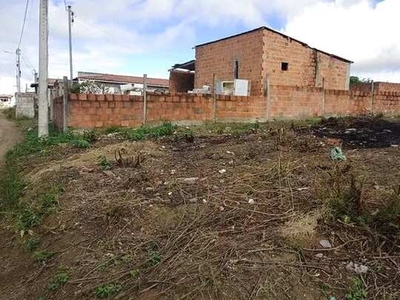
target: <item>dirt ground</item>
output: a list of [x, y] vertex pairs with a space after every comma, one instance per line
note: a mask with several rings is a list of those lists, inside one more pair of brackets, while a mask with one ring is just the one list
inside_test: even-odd
[[20, 140], [21, 137], [20, 132], [12, 121], [7, 120], [3, 113], [2, 113], [0, 109], [0, 164], [2, 163], [4, 154], [16, 143]]
[[[356, 118], [352, 119], [328, 119], [316, 124], [255, 125], [242, 132], [237, 132], [232, 124], [193, 129], [194, 138], [184, 133], [152, 141], [128, 142], [113, 134], [103, 136], [87, 150], [77, 150], [65, 145], [55, 147], [51, 152], [31, 157], [22, 171], [29, 184], [24, 198], [36, 201], [40, 192], [55, 184], [62, 186], [64, 191], [59, 197], [57, 210], [22, 238], [13, 224], [3, 220], [1, 224], [2, 235], [0, 282], [1, 299], [140, 299], [400, 299], [400, 245], [398, 239], [386, 237], [345, 218], [336, 220], [328, 217], [326, 202], [337, 189], [353, 191], [352, 184], [357, 185], [363, 208], [374, 210], [392, 196], [400, 181], [400, 121], [375, 118]], [[37, 261], [25, 246], [30, 239], [39, 240], [38, 251], [53, 253], [48, 259]], [[331, 162], [330, 153], [334, 144], [341, 144], [348, 160], [342, 162]], [[68, 274], [68, 282], [55, 290], [49, 289], [49, 283], [60, 271]], [[368, 271], [360, 274], [347, 267], [351, 263], [367, 267]], [[323, 240], [330, 241], [328, 248], [321, 245]]]

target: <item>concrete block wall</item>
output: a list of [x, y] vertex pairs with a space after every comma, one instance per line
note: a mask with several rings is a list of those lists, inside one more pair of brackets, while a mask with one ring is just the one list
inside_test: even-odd
[[34, 107], [35, 103], [35, 93], [16, 93], [16, 117], [19, 118], [24, 118], [22, 117], [30, 118], [34, 118], [35, 116], [35, 111]]

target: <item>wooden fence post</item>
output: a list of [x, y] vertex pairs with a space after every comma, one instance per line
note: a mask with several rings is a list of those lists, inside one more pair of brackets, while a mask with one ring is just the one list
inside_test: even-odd
[[68, 107], [69, 89], [69, 84], [68, 80], [66, 76], [64, 76], [63, 79], [63, 87], [64, 91], [63, 100], [63, 114], [62, 112], [63, 118], [63, 122], [62, 126], [63, 128], [63, 132], [66, 132], [68, 129], [68, 121], [67, 123], [68, 115], [67, 117], [68, 112], [67, 105]]
[[144, 74], [143, 77], [143, 111], [142, 124], [144, 125], [146, 124], [147, 112], [147, 74]]
[[322, 81], [322, 92], [321, 109], [321, 115], [324, 116], [325, 114], [325, 102], [326, 98], [325, 91], [325, 79], [323, 76]]
[[212, 92], [213, 102], [213, 122], [216, 123], [217, 121], [217, 107], [216, 92], [216, 84], [215, 73], [213, 73], [213, 88]]
[[371, 86], [371, 101], [370, 105], [371, 113], [374, 113], [374, 98], [375, 88], [374, 81], [372, 81]]

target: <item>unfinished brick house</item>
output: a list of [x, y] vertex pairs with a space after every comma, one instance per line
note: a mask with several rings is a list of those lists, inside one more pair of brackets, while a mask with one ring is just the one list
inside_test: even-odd
[[[256, 96], [265, 94], [267, 82], [271, 85], [278, 85], [324, 87], [328, 89], [349, 90], [350, 68], [352, 61], [340, 57], [311, 47], [305, 43], [297, 40], [267, 27], [261, 27], [250, 31], [211, 42], [195, 46], [196, 60], [188, 63], [175, 65], [170, 71], [171, 91], [186, 92], [188, 87], [192, 86], [196, 89], [200, 89], [204, 86], [213, 87], [213, 73], [218, 81], [232, 82], [237, 78], [249, 81], [249, 95]], [[194, 73], [194, 82], [190, 83]], [[187, 76], [183, 75], [186, 69]]]

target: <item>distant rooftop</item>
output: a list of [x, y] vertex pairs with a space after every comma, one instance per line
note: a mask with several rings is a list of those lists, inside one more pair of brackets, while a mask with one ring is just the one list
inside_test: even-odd
[[[97, 81], [115, 83], [124, 84], [128, 84], [130, 83], [135, 84], [139, 84], [143, 83], [143, 77], [135, 76], [121, 75], [109, 74], [89, 72], [78, 72], [78, 76], [77, 79], [82, 80], [93, 80]], [[152, 86], [159, 87], [169, 87], [169, 79], [154, 78], [148, 77], [147, 80], [147, 84]]]

